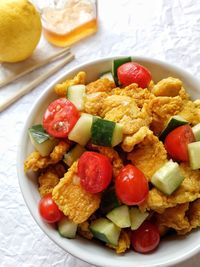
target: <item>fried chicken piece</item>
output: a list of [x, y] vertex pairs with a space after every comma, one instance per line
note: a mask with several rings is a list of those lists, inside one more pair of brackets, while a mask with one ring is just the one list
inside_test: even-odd
[[132, 84], [130, 84], [130, 85], [123, 88], [118, 88], [120, 87], [114, 88], [111, 92], [111, 94], [115, 95], [128, 96], [134, 99], [138, 107], [141, 108], [143, 107], [144, 103], [148, 103], [149, 100], [154, 98], [154, 96], [146, 87], [145, 89], [138, 87], [138, 85], [134, 83]]
[[56, 164], [49, 167], [43, 172], [42, 172], [38, 178], [39, 188], [39, 192], [41, 196], [42, 197], [48, 193], [51, 193], [53, 189], [58, 183], [61, 177], [63, 177], [64, 174], [66, 170], [62, 164]]
[[187, 211], [187, 215], [189, 223], [189, 227], [185, 229], [177, 231], [179, 235], [183, 235], [191, 231], [191, 230], [200, 226], [200, 199], [198, 199], [193, 202], [190, 203], [188, 213]]
[[190, 226], [186, 213], [189, 208], [189, 203], [187, 202], [188, 203], [181, 204], [174, 207], [165, 209], [165, 211], [161, 214], [157, 213], [155, 216], [156, 218], [156, 224], [162, 226], [175, 229], [177, 231], [186, 229]]
[[106, 156], [110, 159], [113, 169], [113, 174], [115, 178], [119, 173], [119, 171], [124, 167], [123, 162], [119, 155], [117, 151], [113, 149], [114, 148], [100, 146], [92, 145], [92, 147], [96, 149], [102, 154]]
[[155, 188], [151, 189], [149, 192], [147, 200], [141, 205], [140, 206], [141, 209], [153, 210], [159, 213], [161, 213], [167, 208], [176, 206], [177, 204], [181, 204], [194, 201], [195, 200], [200, 197], [200, 170], [191, 170], [191, 169], [187, 163], [181, 163], [180, 165], [180, 169], [182, 174], [185, 178], [180, 186], [174, 193], [169, 196], [166, 195]]
[[87, 94], [85, 98], [84, 109], [85, 112], [94, 115], [100, 115], [101, 113], [102, 108], [102, 104], [105, 98], [108, 96], [107, 93], [103, 92], [96, 92], [98, 93]]
[[75, 223], [79, 224], [85, 222], [99, 207], [101, 199], [100, 194], [92, 194], [86, 191], [81, 187], [79, 179], [77, 175], [77, 162], [74, 162], [68, 171], [60, 181], [54, 188], [52, 192], [52, 197], [56, 204], [58, 205], [59, 209]]
[[89, 94], [99, 92], [107, 92], [107, 93], [111, 91], [115, 86], [115, 83], [106, 78], [102, 79], [99, 79], [95, 81], [88, 84], [87, 83], [86, 89], [86, 93]]
[[[138, 144], [131, 153], [128, 153], [128, 160], [129, 160], [144, 173], [145, 177], [150, 181], [153, 174], [163, 165], [167, 162], [167, 153], [162, 142], [154, 135], [152, 131], [151, 131], [147, 128], [148, 129], [144, 129], [144, 134], [141, 133], [135, 141], [135, 144]], [[136, 136], [142, 131], [142, 127], [135, 135]]]
[[56, 145], [52, 152], [49, 156], [43, 157], [38, 153], [40, 152], [35, 151], [30, 154], [25, 161], [24, 166], [25, 171], [31, 170], [34, 171], [45, 168], [50, 165], [59, 162], [63, 157], [65, 153], [69, 150], [70, 146], [69, 142], [61, 141], [60, 141], [57, 146]]
[[180, 91], [182, 87], [182, 81], [181, 81], [178, 79], [172, 77], [168, 77], [168, 78], [163, 79], [160, 81], [153, 87], [152, 92], [155, 96], [166, 96], [173, 97], [178, 96]]
[[80, 72], [72, 79], [68, 79], [62, 83], [58, 84], [54, 87], [54, 90], [57, 95], [61, 97], [66, 97], [67, 92], [67, 88], [72, 85], [83, 84], [85, 84], [86, 80], [86, 73], [82, 71]]
[[130, 248], [131, 241], [130, 240], [130, 233], [124, 230], [121, 230], [120, 236], [119, 239], [118, 244], [119, 245], [115, 246], [111, 244], [105, 244], [109, 247], [113, 249], [115, 249], [117, 254], [123, 253]]
[[195, 125], [199, 123], [200, 123], [200, 103], [199, 105], [198, 101], [193, 102], [191, 101], [186, 101], [188, 102], [184, 102], [184, 104], [183, 108], [179, 114], [177, 114], [181, 116], [186, 120], [190, 123], [190, 124]]
[[93, 238], [93, 235], [89, 228], [89, 222], [87, 221], [84, 222], [78, 225], [78, 233], [83, 237], [90, 240]]
[[154, 133], [157, 135], [161, 133], [170, 117], [179, 113], [183, 108], [184, 100], [183, 102], [180, 96], [172, 97], [167, 97], [163, 96], [165, 97], [157, 97], [150, 101], [149, 106], [152, 116], [152, 122], [150, 126]]

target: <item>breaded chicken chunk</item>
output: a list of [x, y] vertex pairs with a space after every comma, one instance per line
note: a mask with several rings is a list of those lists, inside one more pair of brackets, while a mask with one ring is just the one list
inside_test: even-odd
[[63, 165], [58, 163], [59, 164], [52, 165], [43, 171], [38, 178], [39, 188], [39, 192], [42, 197], [48, 193], [51, 193], [53, 189], [58, 183], [61, 177], [63, 177], [64, 174], [66, 170], [65, 169]]
[[193, 102], [191, 101], [186, 101], [188, 102], [184, 102], [184, 104], [183, 108], [179, 114], [177, 114], [181, 116], [186, 120], [187, 120], [190, 124], [195, 125], [199, 123], [200, 123], [200, 103], [199, 105], [198, 101]]
[[98, 93], [86, 94], [85, 98], [84, 109], [85, 112], [90, 114], [92, 115], [96, 115], [100, 116], [100, 115], [102, 111], [102, 104], [105, 98], [108, 96], [107, 93], [103, 92], [96, 92]]
[[163, 79], [160, 81], [153, 87], [152, 92], [155, 96], [166, 96], [173, 97], [178, 96], [180, 91], [182, 87], [182, 81], [181, 81], [178, 79], [172, 77], [168, 77], [168, 78]]
[[143, 210], [144, 209], [158, 211], [156, 212], [161, 213], [167, 208], [176, 206], [177, 204], [181, 204], [194, 201], [195, 200], [200, 197], [200, 170], [191, 170], [191, 169], [187, 163], [181, 163], [180, 165], [180, 169], [182, 174], [185, 178], [180, 186], [174, 193], [169, 196], [166, 195], [158, 190], [159, 189], [154, 188], [149, 191], [149, 192], [147, 200], [139, 207]]
[[183, 105], [184, 103], [179, 95], [175, 97], [157, 97], [150, 101], [149, 106], [152, 116], [152, 122], [150, 126], [150, 127], [156, 135], [160, 134], [161, 132], [164, 128], [167, 122], [170, 118], [170, 117], [179, 113], [183, 109]]
[[30, 154], [25, 161], [24, 166], [25, 171], [32, 170], [32, 171], [36, 171], [40, 169], [43, 169], [52, 164], [55, 164], [61, 160], [66, 152], [69, 150], [70, 146], [69, 142], [61, 141], [60, 141], [56, 147], [55, 145], [55, 147], [49, 156], [43, 157], [38, 153], [40, 152], [35, 151]]
[[123, 253], [130, 248], [131, 241], [130, 238], [130, 234], [129, 232], [125, 230], [121, 230], [120, 236], [119, 238], [118, 245], [116, 246], [109, 244], [105, 244], [109, 247], [115, 249], [117, 254], [119, 254]]
[[86, 89], [86, 93], [89, 94], [99, 92], [107, 92], [107, 93], [111, 91], [115, 86], [115, 83], [106, 78], [104, 79], [99, 79], [95, 81], [88, 84], [87, 83]]
[[[154, 132], [150, 131], [147, 127], [148, 130], [145, 136], [141, 135], [144, 138], [138, 138], [137, 142], [134, 143], [138, 144], [133, 150], [131, 153], [128, 153], [128, 160], [129, 160], [144, 173], [145, 177], [150, 181], [154, 173], [167, 162], [167, 153], [163, 144], [153, 133]], [[138, 133], [141, 131], [139, 129]], [[137, 135], [136, 133], [135, 136]]]
[[86, 80], [86, 73], [82, 71], [80, 72], [72, 79], [68, 79], [62, 83], [58, 84], [54, 87], [54, 90], [57, 95], [61, 97], [66, 97], [67, 92], [67, 88], [72, 85], [85, 84]]
[[54, 188], [52, 192], [52, 197], [55, 202], [58, 206], [60, 210], [64, 213], [64, 215], [69, 217], [74, 223], [79, 224], [85, 222], [98, 208], [100, 204], [101, 199], [100, 194], [92, 194], [86, 191], [81, 187], [79, 179], [77, 175], [77, 162], [74, 162], [68, 171], [60, 181]]

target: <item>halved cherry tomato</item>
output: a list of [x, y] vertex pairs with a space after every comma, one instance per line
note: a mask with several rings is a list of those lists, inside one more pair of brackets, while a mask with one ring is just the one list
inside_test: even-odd
[[107, 187], [111, 181], [112, 175], [112, 166], [108, 157], [105, 156], [96, 152], [89, 152], [89, 151], [83, 153], [78, 162], [78, 175], [80, 178], [80, 182], [84, 189], [89, 192], [92, 193], [97, 193], [102, 191], [107, 188]]
[[133, 231], [132, 230], [131, 239], [131, 243], [134, 250], [141, 253], [146, 253], [151, 251], [155, 249], [159, 244], [160, 240], [160, 235], [157, 226], [151, 223], [151, 222], [145, 221], [137, 230]]
[[122, 168], [119, 174], [116, 179], [115, 185], [118, 198], [124, 203], [128, 205], [136, 205], [142, 203], [146, 198], [148, 194], [149, 189], [148, 188], [148, 182], [143, 173], [136, 167], [130, 164], [129, 164]]
[[149, 70], [143, 66], [137, 63], [133, 62], [129, 62], [120, 66], [117, 70], [117, 74], [119, 82], [124, 86], [127, 86], [131, 84], [132, 83], [137, 83], [139, 87], [144, 88], [148, 87], [149, 84], [152, 79], [152, 76]]
[[40, 215], [45, 222], [50, 223], [54, 223], [58, 221], [63, 217], [63, 213], [61, 212], [56, 204], [53, 200], [52, 198], [52, 194], [50, 193], [48, 193], [41, 199], [39, 203], [38, 208]]
[[55, 137], [62, 138], [67, 137], [68, 134], [72, 129], [76, 123], [80, 116], [79, 112], [75, 106], [70, 101], [65, 98], [59, 98], [52, 102], [48, 107], [43, 117], [43, 125], [45, 130], [51, 135]]
[[195, 137], [193, 133], [192, 128], [188, 125], [184, 125], [179, 127], [178, 127], [169, 133], [165, 139], [164, 145], [170, 157], [175, 160], [180, 161], [189, 161], [188, 150], [188, 144], [192, 142], [195, 142]]

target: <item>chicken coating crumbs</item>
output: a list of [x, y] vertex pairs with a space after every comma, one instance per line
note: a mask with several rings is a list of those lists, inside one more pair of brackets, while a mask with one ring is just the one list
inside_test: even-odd
[[77, 183], [77, 178], [75, 183], [73, 183], [73, 179], [77, 172], [77, 162], [74, 162], [67, 172], [66, 172], [64, 176], [60, 181], [54, 188], [52, 192], [52, 197], [55, 202], [59, 208], [64, 214], [66, 216], [75, 223], [79, 224], [87, 220], [99, 207], [101, 198], [100, 194], [92, 194], [84, 190], [81, 185]]
[[34, 171], [38, 171], [39, 169], [43, 169], [52, 164], [55, 164], [59, 162], [63, 157], [65, 153], [69, 150], [70, 146], [69, 142], [61, 141], [54, 147], [54, 148], [50, 155], [45, 157], [42, 157], [39, 153], [38, 151], [35, 151], [30, 154], [25, 161], [24, 166], [25, 171], [31, 170]]
[[115, 89], [115, 83], [106, 78], [104, 79], [99, 79], [93, 82], [89, 83], [86, 87], [86, 93], [89, 94], [99, 92], [108, 92], [112, 90], [114, 87]]
[[89, 228], [89, 222], [87, 221], [84, 222], [78, 225], [78, 233], [83, 237], [90, 240], [93, 238], [93, 235]]
[[129, 233], [125, 230], [121, 230], [120, 236], [119, 238], [118, 245], [116, 246], [109, 244], [105, 244], [109, 247], [115, 249], [117, 254], [119, 254], [123, 253], [130, 248], [131, 241], [130, 240], [130, 233]]
[[72, 79], [68, 79], [62, 83], [61, 84], [57, 84], [54, 89], [55, 93], [60, 97], [66, 97], [67, 92], [67, 88], [72, 85], [85, 84], [86, 80], [86, 73], [82, 71], [80, 72]]
[[[138, 138], [139, 140], [135, 141], [135, 144], [139, 144], [133, 149], [133, 151], [129, 153], [127, 158], [132, 162], [132, 164], [139, 168], [144, 174], [146, 178], [150, 181], [152, 176], [161, 166], [167, 162], [167, 153], [162, 142], [154, 135], [152, 131], [151, 131], [147, 128], [148, 129], [144, 129], [144, 134], [142, 135], [141, 132]], [[140, 139], [139, 138], [142, 136], [142, 138]], [[140, 132], [139, 130], [138, 133]]]

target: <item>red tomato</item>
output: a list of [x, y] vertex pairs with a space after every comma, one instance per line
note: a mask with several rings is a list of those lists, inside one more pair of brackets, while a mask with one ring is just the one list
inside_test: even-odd
[[80, 116], [79, 112], [76, 108], [70, 101], [65, 98], [59, 98], [52, 102], [48, 107], [43, 117], [43, 125], [45, 130], [51, 135], [55, 137], [62, 138], [67, 137], [68, 134], [72, 129], [76, 123]]
[[52, 194], [51, 193], [47, 193], [40, 201], [38, 207], [40, 215], [45, 222], [50, 223], [54, 223], [58, 221], [63, 217], [63, 213], [59, 210], [57, 205], [56, 204], [53, 200], [52, 198]]
[[148, 87], [149, 84], [152, 79], [152, 76], [149, 70], [143, 66], [137, 63], [133, 62], [129, 62], [120, 66], [117, 70], [117, 74], [119, 82], [124, 86], [127, 86], [133, 83], [137, 83], [139, 87], [144, 88]]
[[124, 203], [128, 205], [136, 205], [142, 203], [146, 198], [148, 194], [149, 189], [148, 188], [148, 182], [143, 173], [136, 167], [130, 164], [129, 164], [122, 168], [119, 174], [116, 179], [115, 185], [118, 198]]
[[89, 152], [89, 151], [83, 153], [78, 162], [78, 175], [80, 178], [80, 182], [83, 188], [87, 191], [91, 193], [97, 193], [102, 191], [107, 188], [107, 187], [111, 181], [112, 175], [112, 166], [108, 157], [105, 156], [96, 152]]
[[169, 133], [165, 139], [165, 140], [164, 144], [167, 151], [171, 158], [178, 161], [189, 161], [188, 150], [188, 144], [192, 142], [195, 142], [195, 137], [193, 133], [192, 128], [188, 125], [185, 125], [178, 127]]
[[158, 229], [155, 225], [150, 222], [146, 221], [136, 230], [134, 231], [132, 231], [131, 238], [131, 243], [134, 250], [141, 253], [146, 253], [151, 251], [155, 249], [158, 245], [160, 241], [160, 235]]

